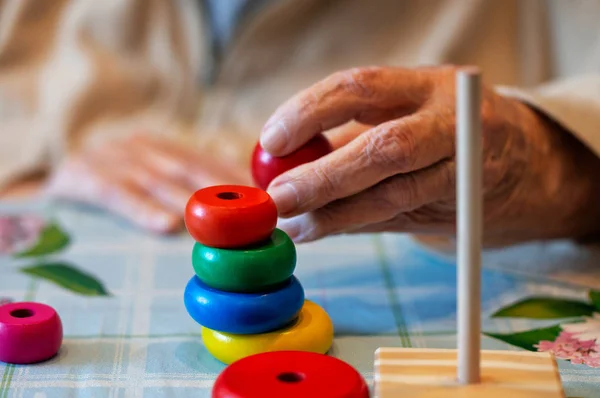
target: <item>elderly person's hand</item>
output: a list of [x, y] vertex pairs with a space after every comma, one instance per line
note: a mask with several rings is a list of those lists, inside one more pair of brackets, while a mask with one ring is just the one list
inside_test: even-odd
[[[283, 222], [279, 225], [298, 242], [314, 240], [331, 234], [389, 231], [454, 235], [455, 229], [455, 68], [443, 66], [417, 69], [381, 68], [354, 69], [336, 73], [293, 97], [279, 108], [265, 125], [261, 137], [262, 146], [274, 156], [287, 155], [316, 135], [353, 120], [373, 127], [337, 144], [331, 154], [282, 174], [271, 183], [269, 190], [278, 206]], [[600, 161], [571, 135], [530, 107], [516, 100], [501, 96], [486, 87], [482, 104], [485, 244], [489, 245], [513, 243], [525, 240], [582, 236], [597, 231], [600, 226], [599, 183]]]
[[229, 164], [225, 164], [207, 154], [173, 140], [143, 135], [136, 135], [128, 138], [110, 141], [103, 145], [76, 154], [68, 158], [53, 175], [47, 187], [47, 193], [51, 196], [86, 203], [109, 211], [145, 229], [158, 233], [166, 233], [175, 232], [183, 228], [183, 217], [185, 206], [191, 194], [196, 190], [210, 185], [227, 184], [250, 184], [250, 174]]

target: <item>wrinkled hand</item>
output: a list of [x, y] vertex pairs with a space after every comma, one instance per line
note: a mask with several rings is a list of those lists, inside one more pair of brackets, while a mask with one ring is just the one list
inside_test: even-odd
[[196, 190], [206, 186], [221, 184], [250, 184], [250, 175], [173, 140], [162, 139], [149, 136], [134, 136], [126, 139], [109, 142], [102, 146], [69, 157], [53, 175], [47, 187], [47, 193], [51, 196], [81, 202], [102, 208], [122, 217], [143, 228], [158, 233], [174, 232], [183, 228], [183, 216], [186, 203], [192, 193]]
[[[355, 69], [336, 73], [293, 97], [279, 108], [265, 125], [261, 138], [262, 146], [275, 156], [285, 155], [297, 149], [315, 135], [353, 120], [372, 127], [335, 146], [332, 153], [318, 160], [291, 170], [272, 181], [269, 190], [278, 206], [283, 222], [279, 225], [298, 242], [314, 240], [332, 234], [389, 231], [454, 235], [455, 229], [455, 68], [445, 66], [418, 69], [382, 68]], [[588, 234], [598, 228], [599, 216], [592, 199], [598, 194], [598, 178], [589, 173], [599, 166], [598, 159], [570, 135], [555, 124], [523, 103], [501, 96], [486, 87], [482, 105], [485, 245], [503, 244], [532, 239], [543, 239]]]

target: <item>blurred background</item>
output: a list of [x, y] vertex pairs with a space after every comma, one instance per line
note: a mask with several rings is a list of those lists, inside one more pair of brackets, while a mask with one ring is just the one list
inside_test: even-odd
[[[526, 89], [562, 76], [597, 72], [600, 58], [596, 25], [600, 9], [598, 1], [436, 0], [102, 0], [0, 0], [0, 191], [3, 198], [35, 192], [103, 207], [151, 230], [166, 231], [178, 228], [184, 203], [192, 190], [217, 183], [250, 183], [248, 160], [265, 120], [286, 99], [337, 70], [370, 65], [411, 67], [449, 63], [479, 65], [488, 84]], [[369, 128], [354, 124], [342, 128]]]

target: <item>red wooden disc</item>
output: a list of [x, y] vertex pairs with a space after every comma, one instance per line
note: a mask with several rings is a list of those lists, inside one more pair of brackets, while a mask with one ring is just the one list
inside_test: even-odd
[[219, 185], [198, 190], [189, 198], [185, 211], [185, 221], [188, 232], [198, 242], [207, 246], [219, 248], [233, 248], [253, 245], [266, 240], [270, 237], [277, 224], [277, 208], [271, 197], [264, 191], [257, 188], [237, 185]]
[[361, 375], [350, 365], [336, 358], [326, 355], [300, 351], [274, 351], [246, 357], [231, 364], [220, 374], [215, 382], [212, 393], [212, 398], [355, 398], [369, 398], [369, 389]]

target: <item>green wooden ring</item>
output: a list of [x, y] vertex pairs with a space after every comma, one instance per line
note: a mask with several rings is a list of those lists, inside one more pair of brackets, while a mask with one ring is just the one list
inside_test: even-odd
[[275, 229], [269, 240], [256, 246], [237, 249], [226, 249], [210, 247], [197, 242], [195, 243], [192, 254], [192, 262], [195, 273], [205, 284], [215, 289], [233, 292], [256, 292], [266, 290], [289, 279], [293, 274], [296, 264], [296, 249], [294, 243], [285, 232], [279, 229]]

